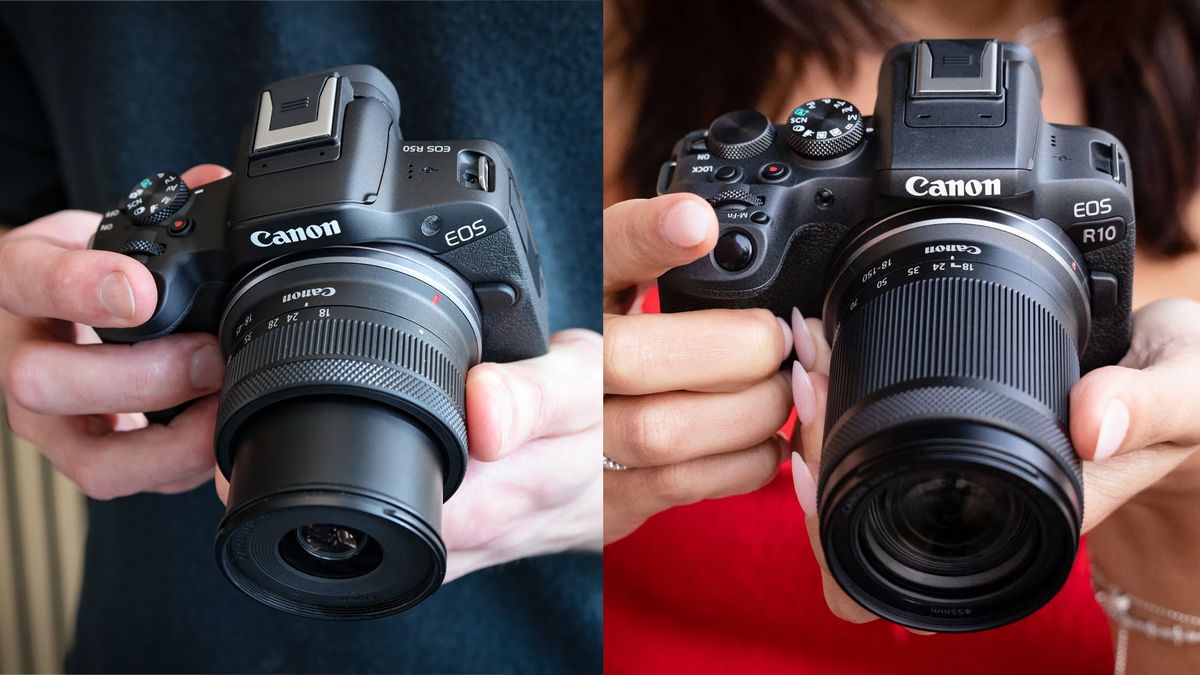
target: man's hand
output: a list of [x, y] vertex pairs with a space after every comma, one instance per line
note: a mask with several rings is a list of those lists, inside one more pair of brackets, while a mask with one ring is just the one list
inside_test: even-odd
[[629, 469], [607, 472], [604, 483], [605, 543], [627, 536], [652, 515], [675, 506], [752, 491], [766, 484], [777, 473], [785, 443], [775, 434], [791, 413], [791, 398], [787, 379], [779, 374], [779, 364], [792, 349], [790, 329], [766, 310], [712, 310], [660, 315], [626, 315], [641, 289], [667, 270], [709, 254], [717, 239], [717, 222], [711, 207], [696, 195], [679, 194], [614, 204], [604, 214], [605, 355], [604, 454]]
[[[9, 425], [14, 433], [36, 444], [52, 463], [92, 498], [107, 499], [145, 491], [175, 493], [191, 489], [211, 478], [213, 462], [212, 440], [218, 392], [225, 366], [213, 335], [174, 335], [134, 345], [101, 344], [91, 327], [133, 327], [146, 321], [156, 308], [156, 287], [150, 271], [130, 257], [86, 248], [101, 218], [98, 214], [68, 210], [39, 219], [0, 238], [0, 386], [5, 392]], [[168, 425], [148, 425], [142, 412], [168, 408], [205, 396]], [[200, 165], [183, 174], [188, 184], [198, 186], [226, 176], [230, 172], [213, 165]]]
[[[574, 549], [600, 550], [601, 521], [601, 338], [593, 332], [574, 328], [551, 335], [551, 350], [544, 356], [512, 363], [481, 363], [468, 372], [466, 388], [467, 425], [470, 457], [464, 482], [443, 509], [442, 533], [448, 553], [446, 582], [480, 569], [522, 558]], [[228, 483], [218, 470], [216, 486], [222, 502], [227, 500]]]

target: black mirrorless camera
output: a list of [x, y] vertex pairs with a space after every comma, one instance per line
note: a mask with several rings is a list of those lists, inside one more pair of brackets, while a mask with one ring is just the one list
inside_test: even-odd
[[695, 192], [714, 205], [721, 233], [713, 254], [660, 278], [664, 310], [765, 307], [785, 317], [795, 305], [807, 316], [821, 316], [833, 350], [818, 495], [822, 546], [834, 579], [865, 608], [892, 621], [927, 631], [972, 631], [1004, 625], [1037, 610], [1057, 592], [1070, 572], [1080, 536], [1083, 502], [1081, 467], [1068, 435], [1068, 392], [1083, 371], [1116, 362], [1128, 348], [1134, 248], [1134, 210], [1127, 156], [1113, 136], [1098, 129], [1045, 123], [1041, 114], [1041, 77], [1033, 54], [1021, 45], [981, 40], [932, 40], [898, 46], [885, 56], [874, 117], [865, 117], [849, 102], [829, 97], [803, 103], [779, 126], [757, 111], [732, 112], [682, 139], [660, 174], [659, 192]]
[[547, 302], [540, 263], [509, 159], [501, 146], [486, 140], [407, 141], [401, 138], [397, 90], [378, 69], [357, 64], [277, 82], [260, 92], [254, 122], [243, 135], [232, 176], [201, 187], [187, 186], [176, 174], [156, 173], [138, 183], [118, 207], [104, 214], [92, 248], [128, 254], [148, 266], [160, 295], [154, 316], [139, 328], [98, 330], [104, 341], [135, 342], [187, 331], [217, 332], [228, 363], [214, 440], [219, 467], [230, 482], [229, 503], [215, 540], [218, 565], [238, 588], [261, 602], [295, 614], [333, 618], [374, 618], [412, 607], [438, 588], [445, 574], [445, 550], [439, 534], [441, 507], [463, 480], [467, 455], [464, 396], [466, 370], [481, 360], [510, 361], [545, 354], [548, 342]]

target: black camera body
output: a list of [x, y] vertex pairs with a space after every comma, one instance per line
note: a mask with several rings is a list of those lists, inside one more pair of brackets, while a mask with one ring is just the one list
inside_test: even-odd
[[[795, 305], [807, 316], [837, 317], [842, 309], [824, 304], [839, 251], [861, 243], [861, 232], [872, 223], [920, 208], [949, 204], [999, 209], [1028, 218], [1050, 234], [1063, 233], [1086, 265], [1078, 270], [1079, 280], [1090, 288], [1092, 307], [1089, 337], [1082, 361], [1085, 370], [1117, 362], [1129, 344], [1135, 217], [1126, 153], [1114, 137], [1100, 129], [1047, 123], [1042, 119], [1040, 71], [1031, 53], [1021, 45], [980, 41], [931, 41], [895, 46], [885, 58], [874, 117], [847, 119], [860, 113], [837, 99], [819, 99], [796, 108], [786, 124], [773, 125], [757, 111], [734, 112], [683, 138], [661, 171], [658, 193], [691, 192], [706, 198], [716, 209], [723, 238], [712, 255], [664, 274], [659, 283], [663, 307], [670, 312], [715, 307], [765, 307], [785, 317]], [[937, 251], [914, 256], [869, 276], [858, 291], [866, 297], [884, 279], [906, 274], [908, 267], [950, 263], [953, 252]], [[950, 71], [942, 76], [940, 58], [975, 64], [942, 66]], [[918, 68], [931, 70], [922, 91]], [[990, 59], [990, 72], [978, 73], [983, 58]], [[956, 256], [955, 262], [970, 261], [968, 253]], [[950, 90], [939, 82], [958, 79]], [[835, 330], [837, 321], [826, 321], [827, 331]]]
[[681, 139], [659, 176], [659, 193], [693, 192], [713, 204], [721, 228], [712, 254], [664, 274], [658, 282], [664, 311], [762, 307], [786, 317], [794, 306], [807, 316], [821, 317], [832, 351], [818, 494], [822, 546], [833, 577], [858, 603], [885, 618], [922, 630], [958, 632], [993, 628], [1023, 617], [1047, 602], [1065, 582], [1078, 547], [1083, 508], [1082, 468], [1069, 436], [1069, 393], [1082, 371], [1118, 362], [1130, 343], [1135, 214], [1126, 152], [1112, 135], [1094, 128], [1049, 124], [1042, 117], [1040, 72], [1031, 51], [1019, 45], [988, 40], [932, 40], [896, 46], [884, 58], [874, 116], [866, 117], [844, 99], [824, 98], [801, 104], [778, 126], [756, 111], [731, 112]]
[[548, 350], [548, 302], [540, 261], [508, 155], [500, 145], [486, 140], [408, 141], [400, 133], [398, 92], [385, 75], [371, 66], [352, 65], [275, 82], [261, 91], [230, 177], [196, 188], [170, 173], [157, 173], [139, 182], [117, 207], [105, 213], [91, 247], [127, 254], [144, 263], [156, 279], [159, 302], [150, 321], [135, 328], [97, 330], [106, 342], [136, 342], [184, 331], [217, 333], [228, 362], [215, 438], [218, 465], [231, 484], [228, 508], [216, 536], [217, 560], [228, 579], [252, 597], [286, 612], [328, 618], [369, 618], [407, 609], [438, 589], [445, 572], [445, 549], [439, 534], [441, 503], [455, 492], [466, 471], [465, 371], [482, 360], [509, 361], [539, 356]]
[[[181, 201], [166, 191], [165, 174], [150, 176], [102, 219], [92, 248], [127, 253], [144, 262], [156, 279], [160, 299], [151, 320], [135, 328], [97, 330], [105, 341], [130, 343], [157, 338], [175, 332], [216, 332], [232, 286], [255, 267], [278, 258], [316, 249], [372, 243], [393, 243], [424, 251], [447, 264], [471, 283], [483, 314], [483, 359], [504, 362], [537, 356], [547, 350], [548, 320], [540, 262], [508, 155], [500, 145], [488, 140], [405, 141], [401, 135], [397, 91], [381, 72], [371, 66], [348, 66], [280, 81], [263, 90], [255, 121], [243, 134], [232, 176], [187, 192]], [[140, 220], [131, 215], [140, 205], [147, 209]]]

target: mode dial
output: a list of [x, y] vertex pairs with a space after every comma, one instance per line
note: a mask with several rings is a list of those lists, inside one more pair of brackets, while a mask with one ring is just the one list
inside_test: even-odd
[[864, 135], [864, 124], [861, 113], [853, 104], [841, 99], [825, 98], [807, 102], [793, 109], [788, 119], [787, 144], [798, 154], [809, 159], [826, 159], [844, 155], [859, 145]]
[[775, 137], [775, 130], [769, 119], [757, 111], [743, 110], [725, 114], [713, 121], [708, 130], [707, 143], [708, 148], [714, 155], [726, 159], [739, 160], [755, 156], [767, 150]]
[[157, 173], [142, 180], [134, 186], [122, 206], [135, 224], [142, 226], [152, 225], [162, 222], [178, 211], [187, 200], [190, 192], [186, 184], [178, 176], [168, 173]]

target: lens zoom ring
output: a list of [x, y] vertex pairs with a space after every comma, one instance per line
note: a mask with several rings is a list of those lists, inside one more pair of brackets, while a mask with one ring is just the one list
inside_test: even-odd
[[447, 423], [455, 437], [466, 447], [464, 396], [465, 365], [457, 365], [431, 342], [409, 331], [374, 322], [348, 319], [321, 319], [285, 325], [257, 338], [234, 354], [228, 367], [217, 427], [222, 430], [227, 419], [245, 404], [261, 396], [281, 390], [312, 385], [345, 385], [376, 390], [416, 403]]
[[[998, 391], [962, 386], [934, 386], [899, 390], [869, 403], [831, 428], [823, 450], [822, 470], [825, 474], [838, 464], [843, 456], [866, 441], [873, 435], [911, 422], [925, 420], [944, 420], [948, 417], [981, 421], [988, 420], [1021, 435], [1052, 453], [1077, 479], [1081, 481], [1081, 465], [1064, 428], [1053, 421], [1048, 415]], [[827, 476], [822, 476], [822, 486]]]
[[902, 382], [939, 377], [961, 377], [987, 380], [1016, 389], [1045, 404], [1063, 424], [1067, 419], [1070, 387], [1080, 378], [1076, 346], [1066, 329], [1052, 313], [1029, 295], [997, 283], [974, 278], [946, 277], [906, 283], [875, 298], [853, 313], [839, 328], [832, 361], [828, 421], [835, 422], [850, 406], [877, 391]]

